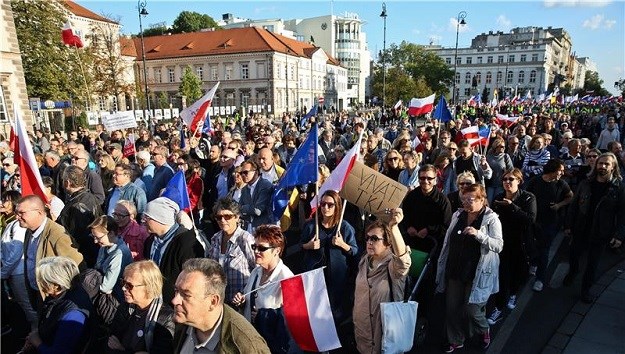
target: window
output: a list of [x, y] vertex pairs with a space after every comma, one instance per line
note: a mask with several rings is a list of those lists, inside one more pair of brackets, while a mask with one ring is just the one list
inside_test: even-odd
[[522, 84], [522, 82], [523, 84], [525, 79], [525, 75], [524, 71], [520, 71], [518, 75], [518, 83]]
[[203, 72], [203, 67], [201, 66], [197, 66], [196, 69], [196, 76], [201, 80], [199, 81], [204, 81]]
[[227, 64], [225, 68], [225, 80], [231, 80], [233, 77], [233, 69], [231, 64]]
[[465, 84], [471, 84], [472, 76], [470, 72], [467, 72], [465, 75]]
[[498, 63], [503, 63], [504, 61], [504, 57], [503, 55], [499, 55], [498, 58]]
[[540, 60], [538, 58], [538, 54], [532, 54], [532, 61], [536, 61]]
[[159, 68], [155, 68], [154, 71], [154, 81], [157, 83], [162, 83], [162, 76], [161, 69]]
[[477, 84], [481, 84], [482, 78], [481, 80], [482, 75], [481, 72], [477, 72], [475, 76], [475, 80]]
[[486, 73], [486, 84], [491, 84], [492, 82], [492, 74], [490, 71]]
[[507, 84], [511, 84], [513, 81], [513, 71], [508, 71], [507, 74], [506, 82]]
[[514, 63], [515, 61], [515, 55], [511, 54], [508, 57], [508, 62], [510, 62]]
[[267, 76], [266, 77], [265, 63], [263, 62], [261, 63], [257, 63], [257, 78], [266, 78]]
[[0, 86], [0, 121], [4, 122], [8, 121], [6, 103], [4, 99], [4, 91], [2, 86]]
[[477, 58], [477, 62], [478, 64], [482, 64], [483, 62], [483, 57], [479, 56]]
[[497, 73], [496, 80], [497, 84], [500, 84], [502, 81], [502, 77], [503, 75], [501, 71], [500, 71], [498, 72]]
[[446, 58], [445, 61], [447, 65], [451, 65], [451, 60], [452, 62], [451, 58]]
[[464, 92], [464, 96], [471, 96], [470, 90], [472, 89], [469, 88], [465, 88]]
[[527, 60], [527, 56], [526, 54], [522, 54], [520, 57], [520, 62], [526, 62]]
[[175, 82], [175, 72], [174, 68], [168, 68], [168, 75], [169, 83], [171, 83]]
[[241, 79], [249, 79], [249, 65], [246, 63], [242, 63], [241, 66]]
[[217, 81], [219, 79], [218, 72], [218, 68], [215, 64], [215, 66], [211, 66], [210, 71], [211, 69], [211, 81]]
[[472, 57], [467, 57], [466, 60], [466, 64], [472, 64]]
[[532, 70], [530, 73], [529, 82], [531, 83], [535, 83], [536, 81], [536, 74], [537, 74], [536, 70]]
[[457, 57], [456, 60], [456, 64], [461, 64], [461, 57]]
[[460, 73], [456, 73], [455, 76], [455, 78], [456, 84], [460, 84], [460, 77], [461, 77]]
[[488, 56], [487, 59], [487, 63], [493, 63], [493, 56]]
[[99, 110], [102, 111], [107, 111], [107, 99], [104, 97], [99, 97], [98, 100]]

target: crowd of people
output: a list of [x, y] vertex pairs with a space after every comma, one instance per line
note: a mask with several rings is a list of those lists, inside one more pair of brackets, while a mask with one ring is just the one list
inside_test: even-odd
[[[570, 239], [570, 269], [564, 284], [571, 286], [585, 263], [580, 299], [590, 304], [599, 261], [607, 248], [620, 253], [625, 235], [625, 156], [619, 131], [625, 126], [625, 106], [616, 101], [604, 104], [560, 107], [537, 105], [520, 108], [514, 123], [497, 121], [497, 107], [456, 107], [456, 118], [444, 123], [430, 117], [408, 117], [395, 111], [336, 112], [306, 119], [287, 114], [278, 120], [256, 117], [215, 119], [211, 134], [192, 132], [178, 122], [107, 133], [102, 125], [61, 134], [40, 129], [30, 136], [46, 196], [22, 195], [19, 168], [6, 138], [0, 139], [2, 193], [0, 215], [2, 263], [3, 336], [14, 329], [5, 314], [12, 302], [31, 330], [25, 336], [21, 353], [76, 353], [85, 351], [108, 353], [288, 353], [302, 352], [284, 324], [281, 289], [267, 285], [322, 266], [332, 314], [344, 352], [380, 353], [382, 345], [381, 302], [405, 300], [416, 280], [410, 273], [413, 250], [426, 250], [433, 261], [421, 285], [427, 294], [445, 293], [446, 353], [462, 348], [470, 338], [484, 350], [491, 344], [490, 328], [515, 308], [520, 289], [531, 279], [533, 291], [540, 292], [548, 283], [548, 253], [557, 234], [562, 231]], [[336, 191], [329, 190], [317, 198], [315, 184], [298, 186], [298, 203], [289, 206], [291, 224], [284, 228], [272, 213], [274, 189], [314, 123], [319, 128], [318, 188], [356, 143], [361, 145], [358, 157], [366, 166], [408, 187], [406, 198], [382, 220], [346, 200]], [[161, 195], [178, 170], [184, 174], [190, 206], [181, 210], [178, 201]], [[487, 142], [474, 143], [461, 132], [471, 125], [491, 128]], [[314, 217], [309, 202], [316, 197], [319, 201]], [[488, 301], [495, 307], [487, 314]], [[587, 251], [587, 262], [579, 262]]]

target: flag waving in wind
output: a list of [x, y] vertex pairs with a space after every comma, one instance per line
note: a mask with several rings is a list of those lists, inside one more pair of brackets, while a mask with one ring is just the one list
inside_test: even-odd
[[83, 44], [81, 38], [76, 34], [74, 32], [69, 22], [68, 23], [67, 21], [62, 29], [62, 39], [64, 44], [70, 46], [78, 48], [82, 48]]
[[187, 126], [191, 132], [195, 133], [200, 122], [203, 122], [206, 117], [208, 112], [208, 108], [211, 107], [212, 101], [214, 97], [220, 82], [217, 82], [213, 88], [205, 95], [197, 101], [190, 106], [180, 112], [180, 117]]
[[434, 111], [432, 116], [436, 119], [444, 123], [452, 120], [452, 116], [445, 99], [444, 96], [441, 96], [435, 110]]
[[317, 112], [318, 106], [315, 104], [310, 110], [302, 119], [300, 125], [300, 127], [304, 127], [307, 123], [310, 118], [317, 115]]
[[179, 169], [173, 176], [168, 183], [166, 187], [161, 196], [168, 198], [173, 201], [179, 206], [180, 210], [189, 209], [191, 205], [187, 188], [185, 176], [183, 171]]
[[431, 112], [433, 108], [434, 98], [435, 100], [435, 93], [429, 96], [424, 98], [412, 98], [410, 102], [409, 111], [408, 109], [408, 114], [412, 116], [422, 115]]
[[49, 202], [44, 191], [44, 187], [38, 166], [34, 155], [33, 148], [28, 137], [25, 124], [22, 119], [18, 110], [18, 105], [14, 105], [15, 130], [16, 138], [16, 148], [14, 151], [14, 161], [19, 166], [20, 174], [20, 179], [22, 196], [33, 195], [38, 195], [45, 203]]

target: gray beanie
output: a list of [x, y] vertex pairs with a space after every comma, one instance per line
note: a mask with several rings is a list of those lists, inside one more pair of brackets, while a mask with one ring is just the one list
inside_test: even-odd
[[166, 225], [173, 225], [176, 221], [176, 216], [180, 209], [178, 205], [170, 199], [165, 197], [160, 197], [153, 200], [147, 204], [143, 213], [145, 215], [161, 224]]

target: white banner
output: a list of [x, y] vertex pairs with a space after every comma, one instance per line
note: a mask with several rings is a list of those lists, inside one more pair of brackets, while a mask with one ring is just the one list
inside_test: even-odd
[[144, 112], [143, 110], [135, 110], [134, 113], [137, 121], [141, 121], [143, 120]]
[[172, 113], [170, 109], [164, 109], [163, 112], [163, 118], [167, 120], [171, 119], [172, 118], [172, 114], [170, 113]]
[[102, 114], [102, 121], [107, 131], [111, 131], [129, 128], [133, 128], [137, 127], [136, 119], [133, 111], [125, 111], [121, 112], [117, 112], [113, 114]]
[[162, 120], [163, 118], [163, 110], [161, 109], [155, 109], [154, 112], [154, 116], [156, 120]]
[[179, 116], [179, 108], [173, 108], [172, 111], [172, 118], [178, 118]]
[[87, 111], [87, 116], [88, 124], [91, 125], [96, 125], [99, 123], [98, 116], [98, 112]]

